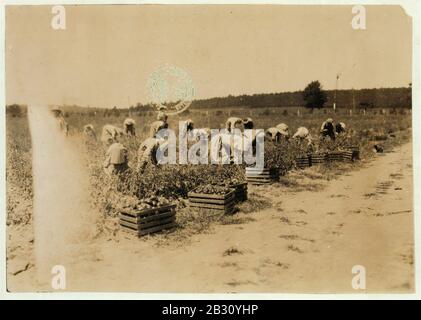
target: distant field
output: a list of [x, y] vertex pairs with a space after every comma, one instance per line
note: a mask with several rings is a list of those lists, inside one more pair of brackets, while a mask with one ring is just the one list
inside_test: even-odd
[[[344, 122], [351, 128], [356, 130], [373, 128], [381, 124], [399, 125], [401, 121], [405, 122], [409, 118], [410, 110], [406, 109], [398, 109], [397, 115], [392, 114], [393, 109], [384, 109], [386, 114], [382, 114], [382, 109], [368, 109], [365, 116], [362, 110], [354, 110], [346, 108], [337, 109], [335, 114], [332, 109], [309, 110], [303, 107], [258, 108], [234, 107], [227, 109], [213, 109], [207, 110], [191, 109], [179, 115], [170, 117], [169, 120], [170, 127], [177, 131], [178, 121], [191, 118], [194, 122], [196, 128], [223, 128], [228, 117], [233, 116], [244, 118], [245, 117], [251, 117], [254, 121], [256, 128], [266, 129], [282, 122], [286, 123], [290, 127], [290, 131], [293, 132], [300, 126], [304, 126], [315, 133], [317, 133], [321, 123], [328, 117], [332, 117], [336, 121]], [[74, 130], [79, 131], [86, 123], [92, 123], [98, 131], [106, 123], [122, 126], [123, 121], [130, 114], [121, 112], [119, 117], [112, 116], [104, 117], [101, 113], [94, 116], [89, 116], [71, 115], [66, 119]], [[137, 132], [143, 137], [149, 133], [149, 124], [156, 119], [156, 112], [149, 111], [138, 115], [131, 115], [137, 122]]]

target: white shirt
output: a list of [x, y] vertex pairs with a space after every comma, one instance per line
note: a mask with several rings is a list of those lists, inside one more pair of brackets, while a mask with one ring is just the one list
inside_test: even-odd
[[128, 160], [128, 152], [126, 148], [120, 143], [113, 143], [108, 149], [106, 153], [106, 159], [104, 163], [104, 167], [108, 167], [109, 164], [122, 164], [127, 162]]

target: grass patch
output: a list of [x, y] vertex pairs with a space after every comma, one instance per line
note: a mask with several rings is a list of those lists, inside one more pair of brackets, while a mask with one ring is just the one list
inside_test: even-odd
[[238, 254], [242, 255], [243, 253], [243, 252], [234, 247], [231, 247], [224, 251], [223, 256], [229, 256]]
[[249, 213], [256, 212], [273, 207], [271, 201], [267, 198], [254, 193], [251, 193], [248, 200], [244, 202], [239, 204], [238, 207], [239, 211], [243, 213]]
[[291, 224], [290, 220], [286, 217], [281, 217], [280, 220], [281, 222], [289, 225]]
[[287, 248], [289, 251], [293, 251], [299, 253], [303, 253], [303, 252], [300, 248], [295, 246], [291, 244], [290, 245], [289, 244]]
[[255, 221], [257, 220], [251, 217], [240, 217], [233, 215], [235, 216], [229, 215], [231, 216], [225, 216], [225, 215], [221, 217], [220, 224], [225, 225], [234, 225], [243, 224], [249, 222]]
[[307, 241], [313, 243], [316, 241], [313, 239], [303, 238], [297, 235], [280, 235], [279, 238], [287, 240], [298, 240]]

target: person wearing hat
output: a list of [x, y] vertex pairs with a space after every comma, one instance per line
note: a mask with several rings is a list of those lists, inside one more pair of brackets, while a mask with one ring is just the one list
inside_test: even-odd
[[103, 165], [105, 172], [109, 175], [119, 174], [125, 172], [129, 168], [128, 163], [128, 151], [124, 145], [118, 142], [118, 139], [109, 138], [107, 143], [111, 144], [106, 152], [106, 157]]
[[[242, 119], [237, 117], [230, 117], [226, 122], [225, 128], [229, 133], [233, 133], [235, 128], [247, 130], [252, 130], [254, 127], [254, 121], [250, 118], [246, 118]], [[239, 151], [243, 151], [249, 146], [241, 144], [242, 150], [235, 150], [239, 146], [235, 144], [230, 136], [230, 161], [232, 161], [235, 152]], [[255, 132], [249, 131], [246, 135], [252, 135], [248, 138], [251, 138], [253, 150], [255, 150], [256, 141], [255, 140]], [[227, 159], [227, 151], [228, 145], [223, 145], [221, 141], [220, 145], [220, 149], [226, 153], [222, 157], [223, 159]], [[246, 134], [244, 131], [243, 134]], [[227, 139], [226, 137], [224, 141]]]
[[135, 133], [135, 120], [134, 120], [131, 118], [126, 118], [123, 123], [124, 133], [126, 135], [133, 136], [137, 135]]
[[156, 154], [160, 146], [168, 143], [165, 139], [161, 139], [153, 137], [150, 137], [143, 141], [138, 150], [137, 155], [138, 159], [137, 166], [137, 171], [142, 173], [148, 164], [154, 165], [158, 165], [158, 160]]
[[254, 127], [254, 123], [252, 119], [250, 118], [246, 118], [242, 120], [243, 125], [244, 129], [253, 129]]
[[221, 132], [220, 133], [212, 137], [209, 144], [209, 154], [211, 163], [220, 164], [228, 164], [232, 162], [233, 158], [233, 147], [232, 142], [233, 144], [231, 133]]
[[186, 120], [185, 121], [185, 128], [186, 132], [190, 132], [193, 131], [194, 127], [194, 123], [192, 119], [188, 119]]
[[157, 120], [160, 121], [167, 122], [168, 118], [168, 116], [165, 112], [161, 111], [159, 111], [157, 116]]
[[308, 146], [312, 144], [312, 138], [310, 134], [308, 129], [305, 127], [299, 127], [295, 133], [292, 138], [297, 140], [302, 141], [307, 140], [308, 144], [307, 144]]
[[254, 123], [252, 119], [248, 117], [248, 118], [243, 119], [243, 129], [244, 127], [243, 137], [246, 138], [251, 139], [251, 145], [243, 144], [243, 151], [247, 153], [250, 148], [252, 149], [252, 154], [255, 155], [256, 153], [256, 137], [257, 131], [252, 129], [254, 129]]
[[226, 122], [225, 127], [228, 132], [232, 132], [236, 127], [241, 125], [243, 124], [243, 120], [241, 118], [235, 117], [230, 117]]
[[326, 137], [330, 137], [331, 140], [335, 140], [335, 129], [334, 125], [333, 120], [332, 118], [328, 118], [327, 120], [323, 122], [321, 128], [320, 132], [322, 136], [322, 138]]
[[344, 122], [340, 122], [336, 124], [335, 129], [335, 130], [338, 135], [344, 133], [345, 133], [346, 129], [346, 126]]
[[182, 124], [182, 127], [180, 127], [180, 137], [185, 138], [190, 136], [194, 129], [194, 122], [190, 119], [186, 119], [188, 120], [180, 121], [180, 124]]
[[84, 133], [86, 137], [91, 138], [94, 140], [96, 140], [96, 134], [94, 128], [95, 127], [91, 124], [88, 124], [83, 127], [83, 133]]
[[62, 110], [57, 107], [53, 107], [51, 110], [53, 113], [54, 117], [58, 120], [58, 124], [60, 131], [61, 131], [66, 135], [64, 136], [68, 136], [69, 130], [69, 126], [67, 122], [65, 121]]
[[62, 116], [62, 112], [60, 108], [56, 107], [52, 107], [51, 110], [51, 111], [53, 114], [55, 118], [60, 118], [58, 117]]
[[266, 138], [270, 140], [271, 141], [276, 142], [276, 143], [280, 141], [281, 135], [281, 133], [279, 129], [275, 127], [272, 127], [267, 129], [265, 134]]
[[151, 138], [155, 138], [157, 133], [161, 130], [164, 129], [168, 129], [168, 125], [167, 121], [168, 117], [164, 112], [160, 111], [159, 113], [158, 111], [157, 121], [153, 122], [151, 125], [150, 132], [150, 136]]
[[276, 127], [279, 131], [281, 135], [281, 137], [285, 138], [286, 140], [289, 139], [290, 134], [289, 133], [289, 127], [285, 123], [281, 123], [276, 126]]
[[122, 129], [115, 126], [113, 125], [107, 124], [103, 126], [101, 136], [101, 141], [105, 144], [109, 144], [110, 138], [111, 140], [112, 141], [116, 141], [118, 137], [122, 136], [124, 132], [123, 131]]

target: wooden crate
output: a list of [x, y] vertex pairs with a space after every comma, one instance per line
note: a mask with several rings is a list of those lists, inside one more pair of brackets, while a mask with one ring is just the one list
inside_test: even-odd
[[246, 178], [247, 182], [254, 185], [258, 185], [269, 184], [279, 180], [279, 169], [275, 168], [265, 168], [262, 170], [257, 169], [253, 167], [247, 167], [246, 170]]
[[230, 185], [230, 188], [232, 188], [235, 190], [235, 194], [236, 202], [242, 202], [247, 200], [248, 198], [248, 186], [247, 182], [242, 183], [234, 184]]
[[336, 151], [332, 152], [329, 152], [327, 155], [327, 161], [333, 162], [337, 162], [342, 161], [344, 160], [343, 153], [342, 151]]
[[311, 157], [309, 156], [304, 156], [306, 157], [302, 157], [296, 158], [296, 160], [295, 161], [298, 168], [303, 168], [310, 167], [311, 165]]
[[348, 152], [349, 151], [352, 151], [352, 159], [353, 161], [358, 160], [360, 160], [360, 147], [358, 146], [351, 146], [347, 147]]
[[354, 156], [353, 151], [342, 151], [342, 161], [347, 162], [355, 161], [354, 160]]
[[310, 166], [319, 164], [323, 164], [326, 163], [327, 159], [327, 154], [323, 153], [318, 153], [316, 154], [312, 154], [310, 158], [311, 159]]
[[205, 209], [216, 212], [220, 212], [226, 214], [233, 213], [235, 204], [236, 203], [235, 190], [231, 188], [231, 191], [223, 195], [213, 194], [208, 194], [198, 193], [194, 190], [188, 193], [190, 207]]
[[161, 207], [137, 211], [122, 210], [119, 215], [119, 223], [123, 230], [140, 236], [155, 233], [160, 231], [173, 229], [176, 225], [176, 216], [175, 205], [168, 205]]

